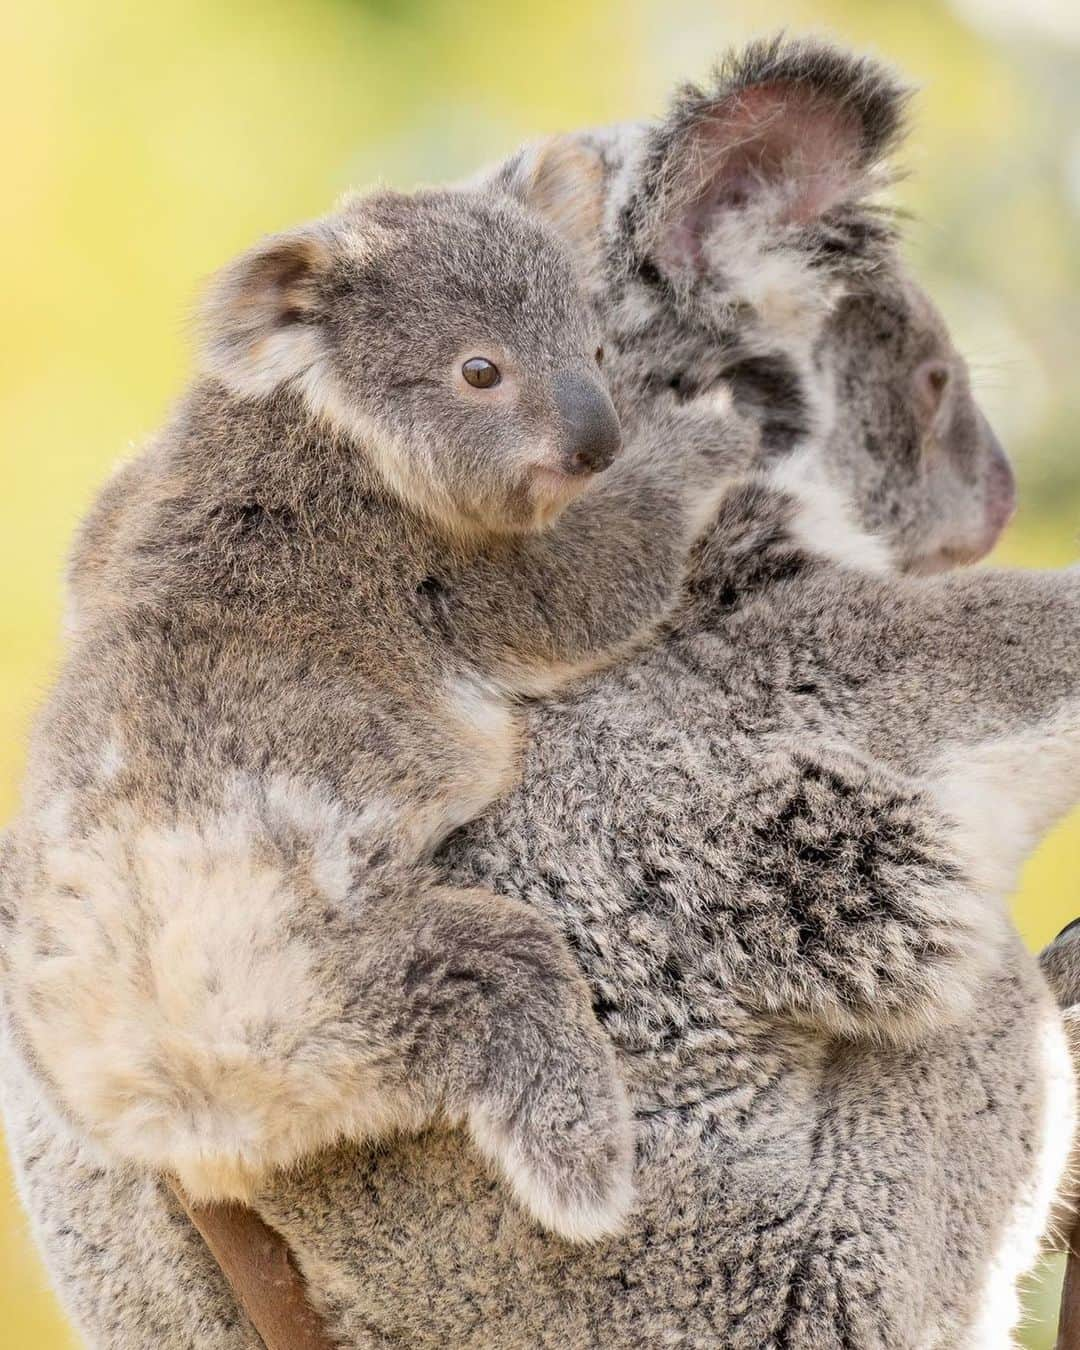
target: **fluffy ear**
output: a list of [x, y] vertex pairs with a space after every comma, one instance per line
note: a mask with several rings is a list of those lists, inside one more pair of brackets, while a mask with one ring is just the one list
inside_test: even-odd
[[775, 40], [753, 44], [719, 68], [712, 91], [689, 86], [680, 93], [670, 114], [653, 135], [644, 165], [645, 225], [659, 260], [675, 270], [703, 268], [702, 243], [723, 215], [751, 211], [770, 223], [808, 225], [842, 202], [859, 200], [881, 182], [877, 169], [901, 136], [908, 93], [883, 66], [821, 43]]
[[507, 191], [543, 219], [569, 247], [587, 276], [596, 270], [602, 257], [602, 233], [605, 202], [605, 173], [598, 151], [571, 135], [560, 135], [527, 147], [488, 177], [490, 183]]
[[242, 397], [263, 397], [290, 380], [308, 372], [322, 356], [321, 293], [335, 256], [331, 232], [322, 226], [310, 226], [264, 240], [223, 269], [212, 282], [200, 317], [203, 335], [202, 356], [204, 369]]

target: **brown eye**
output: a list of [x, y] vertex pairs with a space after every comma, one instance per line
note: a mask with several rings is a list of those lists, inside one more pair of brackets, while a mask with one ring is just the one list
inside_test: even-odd
[[598, 365], [602, 365], [604, 358], [604, 350], [603, 346], [598, 346], [595, 352], [595, 360]]
[[496, 365], [488, 359], [481, 357], [474, 357], [465, 361], [462, 367], [462, 374], [468, 384], [478, 389], [488, 389], [498, 384], [501, 378], [500, 373]]

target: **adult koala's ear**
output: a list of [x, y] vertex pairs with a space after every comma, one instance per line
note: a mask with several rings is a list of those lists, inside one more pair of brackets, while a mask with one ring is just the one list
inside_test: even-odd
[[221, 270], [211, 284], [201, 314], [203, 369], [240, 397], [264, 397], [287, 382], [311, 373], [323, 356], [322, 295], [336, 257], [334, 234], [327, 226], [316, 224], [265, 239]]
[[602, 236], [606, 196], [605, 175], [601, 157], [596, 149], [573, 134], [553, 136], [543, 141], [528, 145], [497, 167], [482, 172], [470, 181], [471, 186], [489, 186], [507, 193], [544, 220], [569, 248], [585, 278], [597, 275], [603, 256]]
[[746, 214], [762, 224], [808, 226], [841, 203], [858, 201], [881, 184], [883, 161], [901, 137], [909, 94], [882, 65], [819, 42], [775, 40], [750, 45], [720, 66], [711, 89], [688, 86], [679, 93], [669, 115], [650, 135], [643, 150], [633, 216], [639, 240], [666, 273], [706, 271], [705, 246], [710, 234], [724, 219]]

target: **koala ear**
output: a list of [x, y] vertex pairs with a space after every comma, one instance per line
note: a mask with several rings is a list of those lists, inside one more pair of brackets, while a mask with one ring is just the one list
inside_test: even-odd
[[776, 40], [753, 44], [719, 68], [712, 91], [689, 86], [681, 92], [669, 116], [654, 133], [644, 161], [644, 183], [646, 227], [659, 260], [674, 269], [703, 269], [702, 242], [722, 217], [750, 211], [765, 223], [808, 225], [842, 202], [860, 200], [881, 182], [876, 170], [901, 136], [908, 93], [883, 66], [820, 43]]
[[323, 356], [323, 335], [320, 322], [322, 284], [334, 261], [333, 235], [327, 227], [315, 225], [266, 239], [220, 271], [212, 283], [201, 313], [203, 368], [241, 397], [264, 397], [283, 384], [311, 370]]
[[605, 173], [599, 153], [572, 135], [560, 135], [527, 147], [488, 178], [490, 182], [508, 192], [543, 219], [570, 249], [587, 275], [597, 271], [602, 257], [602, 232], [605, 202]]

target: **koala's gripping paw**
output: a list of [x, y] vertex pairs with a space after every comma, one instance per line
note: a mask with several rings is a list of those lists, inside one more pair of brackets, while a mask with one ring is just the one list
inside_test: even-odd
[[1062, 929], [1056, 937], [1039, 955], [1039, 964], [1060, 1008], [1072, 1009], [1080, 1005], [1080, 919], [1075, 919]]
[[509, 1045], [493, 1047], [506, 1055], [493, 1069], [489, 1088], [469, 1107], [468, 1125], [478, 1147], [504, 1175], [520, 1204], [545, 1228], [571, 1242], [590, 1242], [615, 1234], [622, 1228], [632, 1200], [633, 1135], [630, 1111], [609, 1042], [589, 1011], [553, 1028], [515, 1028]]

